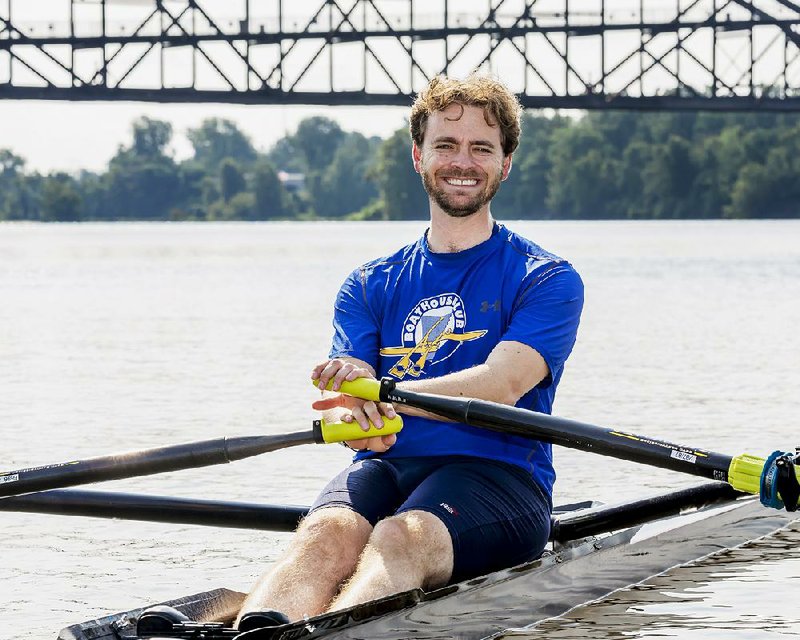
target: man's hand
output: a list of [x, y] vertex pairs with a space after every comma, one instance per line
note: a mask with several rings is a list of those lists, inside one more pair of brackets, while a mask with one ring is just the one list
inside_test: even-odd
[[[383, 427], [383, 415], [390, 419], [397, 416], [392, 403], [376, 403], [341, 394], [333, 396], [325, 397], [312, 403], [312, 409], [326, 411], [338, 409], [337, 418], [345, 422], [357, 421], [364, 431], [368, 430], [371, 422], [379, 429]], [[325, 390], [332, 380], [331, 391], [338, 391], [343, 381], [352, 381], [361, 377], [375, 379], [374, 371], [368, 364], [356, 359], [332, 359], [317, 365], [312, 371], [312, 379], [316, 381], [320, 390]], [[379, 453], [386, 452], [396, 441], [396, 434], [347, 441], [347, 445], [357, 450], [368, 450]]]

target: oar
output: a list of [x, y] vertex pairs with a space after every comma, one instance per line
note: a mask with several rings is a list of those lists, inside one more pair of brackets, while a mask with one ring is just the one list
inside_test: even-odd
[[0, 511], [4, 511], [148, 521], [177, 524], [183, 524], [289, 532], [294, 531], [301, 518], [307, 514], [309, 508], [304, 506], [263, 504], [157, 496], [127, 493], [75, 490], [52, 490], [0, 499]]
[[719, 482], [705, 482], [680, 489], [648, 496], [640, 499], [609, 505], [604, 505], [560, 513], [551, 520], [550, 540], [563, 542], [618, 530], [677, 514], [692, 508], [698, 508], [712, 503], [732, 501], [743, 494], [735, 490], [730, 484]]
[[313, 421], [312, 430], [279, 435], [233, 437], [194, 442], [120, 454], [22, 469], [0, 473], [0, 497], [16, 495], [89, 483], [160, 473], [226, 463], [286, 448], [305, 444], [338, 442], [395, 433], [402, 429], [402, 420], [397, 418], [390, 420], [384, 416], [384, 425], [380, 430], [371, 425], [370, 431], [363, 431], [357, 423], [326, 423], [322, 420]]
[[[84, 490], [53, 490], [0, 499], [0, 511], [49, 514], [54, 515], [119, 519], [284, 532], [294, 531], [302, 517], [308, 513], [309, 507], [305, 506], [264, 504]], [[613, 505], [556, 507], [551, 523], [550, 539], [561, 542], [621, 529], [678, 513], [692, 507], [698, 507], [717, 501], [735, 499], [739, 494], [728, 483], [710, 482], [649, 496], [638, 500]]]
[[673, 470], [729, 483], [737, 490], [754, 494], [761, 494], [766, 505], [771, 489], [773, 501], [769, 506], [783, 506], [773, 502], [778, 493], [787, 510], [795, 511], [800, 495], [800, 469], [788, 454], [771, 456], [769, 460], [746, 454], [732, 456], [667, 442], [656, 439], [482, 400], [421, 393], [395, 387], [395, 380], [388, 378], [380, 380], [359, 378], [351, 382], [342, 383], [340, 391], [348, 395], [378, 402], [388, 402], [415, 407], [458, 422], [503, 433], [541, 440], [554, 444]]

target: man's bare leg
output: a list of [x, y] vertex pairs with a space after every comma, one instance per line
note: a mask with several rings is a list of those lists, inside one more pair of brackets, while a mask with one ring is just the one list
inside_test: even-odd
[[378, 523], [361, 555], [354, 574], [331, 604], [329, 610], [339, 610], [381, 597], [419, 587], [432, 588], [445, 585], [450, 578], [453, 570], [453, 548], [451, 536], [444, 523], [433, 514], [423, 511], [408, 511]]
[[353, 573], [361, 553], [372, 531], [371, 525], [360, 515], [346, 508], [330, 507], [314, 512], [302, 521], [284, 557], [261, 577], [245, 600], [236, 623], [245, 612], [269, 609], [274, 609], [287, 615], [291, 621], [321, 613], [327, 609], [343, 582]]

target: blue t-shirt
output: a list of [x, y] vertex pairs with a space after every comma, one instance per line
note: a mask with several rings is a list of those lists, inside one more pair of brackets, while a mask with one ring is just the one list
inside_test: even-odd
[[[547, 378], [521, 398], [516, 406], [550, 414], [555, 393], [566, 360], [574, 345], [583, 303], [583, 282], [570, 264], [496, 223], [490, 238], [479, 245], [458, 253], [432, 253], [425, 236], [390, 256], [374, 260], [355, 270], [344, 283], [335, 301], [334, 334], [330, 357], [355, 357], [373, 365], [379, 377], [390, 376], [400, 381], [438, 377], [483, 363], [499, 341], [517, 341], [532, 347], [545, 359], [550, 372]], [[421, 456], [466, 455], [505, 461], [527, 468], [541, 487], [551, 494], [555, 475], [550, 444], [516, 436], [501, 434], [457, 423], [448, 423], [415, 416], [404, 416], [404, 427], [395, 445], [384, 454], [358, 453], [357, 458], [379, 455], [391, 458]]]

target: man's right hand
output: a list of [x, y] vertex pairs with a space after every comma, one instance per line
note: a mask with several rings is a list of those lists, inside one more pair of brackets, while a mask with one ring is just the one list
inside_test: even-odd
[[[370, 428], [370, 422], [380, 429], [384, 426], [382, 416], [389, 418], [396, 418], [396, 411], [391, 403], [376, 403], [341, 394], [325, 397], [312, 403], [312, 409], [325, 411], [340, 409], [336, 417], [344, 422], [356, 421], [365, 432]], [[330, 381], [332, 391], [338, 391], [343, 381], [352, 381], [361, 377], [375, 379], [374, 370], [365, 362], [355, 359], [344, 359], [336, 358], [321, 363], [312, 370], [312, 378], [321, 390], [326, 390]], [[379, 453], [386, 452], [396, 441], [396, 434], [391, 434], [386, 436], [376, 436], [368, 438], [347, 441], [348, 446], [357, 450], [368, 450]]]

